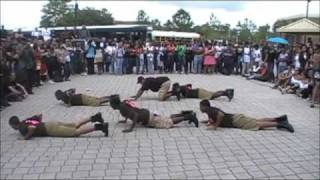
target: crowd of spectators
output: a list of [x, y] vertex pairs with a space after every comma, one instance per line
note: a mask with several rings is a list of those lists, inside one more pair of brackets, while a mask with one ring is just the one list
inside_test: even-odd
[[274, 89], [279, 89], [283, 94], [294, 93], [303, 98], [310, 98], [312, 108], [315, 103], [319, 103], [320, 59], [319, 45], [314, 45], [309, 39], [307, 44], [300, 44], [296, 43], [291, 45], [272, 44], [264, 41], [260, 43], [238, 42], [238, 43], [209, 40], [177, 41], [158, 42], [137, 40], [133, 41], [126, 38], [93, 38], [84, 26], [80, 32], [76, 33], [66, 31], [58, 37], [52, 37], [50, 31], [45, 28], [41, 33], [36, 28], [29, 39], [20, 31], [2, 36], [0, 49], [1, 69], [1, 108], [9, 106], [9, 101], [21, 101], [29, 95], [33, 93], [32, 88], [42, 86], [45, 82], [52, 83], [70, 81], [70, 76], [74, 74], [88, 75], [105, 73], [117, 75], [132, 74], [146, 74], [173, 73], [186, 74], [190, 73], [199, 74], [208, 74], [241, 75], [249, 80], [255, 80], [274, 83]]

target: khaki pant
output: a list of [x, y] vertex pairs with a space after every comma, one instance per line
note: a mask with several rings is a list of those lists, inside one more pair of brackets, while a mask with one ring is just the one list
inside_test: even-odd
[[99, 106], [101, 105], [101, 101], [100, 98], [94, 97], [95, 96], [83, 95], [82, 93], [82, 97], [81, 95], [83, 105], [88, 106]]
[[259, 126], [258, 128], [256, 121], [257, 123], [257, 120], [253, 118], [245, 116], [242, 114], [237, 114], [233, 115], [233, 125], [237, 128], [249, 130], [259, 130]]
[[159, 90], [159, 95], [158, 93], [159, 99], [160, 101], [164, 101], [167, 93], [168, 93], [169, 89], [170, 89], [171, 81], [169, 80], [163, 83], [162, 84], [160, 89]]
[[46, 131], [48, 135], [48, 136], [57, 137], [74, 137], [78, 136], [77, 132], [75, 131], [77, 130], [76, 125], [75, 123], [71, 123], [55, 122], [46, 122], [45, 125]]
[[148, 124], [149, 127], [156, 128], [163, 128], [167, 129], [173, 127], [174, 124], [173, 123], [172, 119], [168, 117], [160, 116], [156, 116], [152, 113], [150, 113], [150, 118]]
[[198, 95], [199, 98], [201, 99], [205, 99], [210, 100], [212, 97], [214, 93], [201, 88], [199, 88]]

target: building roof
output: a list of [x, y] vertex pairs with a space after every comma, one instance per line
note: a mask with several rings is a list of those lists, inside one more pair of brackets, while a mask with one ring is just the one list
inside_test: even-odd
[[[107, 29], [111, 30], [113, 29], [117, 30], [136, 29], [141, 29], [152, 30], [152, 26], [143, 24], [118, 24], [114, 25], [108, 25], [90, 26], [86, 26], [86, 29], [91, 30], [89, 29], [100, 30], [104, 30], [102, 29], [109, 30]], [[65, 29], [65, 27], [48, 27], [49, 30], [54, 31], [60, 31]], [[35, 29], [30, 29], [24, 28], [26, 29], [22, 29], [23, 32], [33, 31]], [[74, 28], [74, 26], [66, 26], [67, 30], [73, 30]], [[82, 26], [77, 26], [76, 28], [77, 30], [81, 30], [82, 28]], [[38, 28], [38, 30], [41, 30], [45, 28], [43, 28]]]
[[192, 32], [184, 32], [168, 31], [163, 31], [153, 30], [152, 32], [152, 36], [155, 37], [168, 37], [185, 38], [200, 38], [200, 34]]
[[[297, 14], [299, 15], [295, 15], [281, 18], [277, 19], [277, 21], [286, 20], [297, 19], [301, 19], [306, 17], [306, 14]], [[320, 16], [320, 14], [310, 14], [309, 13], [308, 18], [319, 18]]]
[[304, 18], [289, 24], [285, 26], [283, 26], [279, 28], [277, 28], [276, 32], [284, 32], [301, 33], [317, 33], [317, 31], [320, 35], [320, 25], [308, 19]]

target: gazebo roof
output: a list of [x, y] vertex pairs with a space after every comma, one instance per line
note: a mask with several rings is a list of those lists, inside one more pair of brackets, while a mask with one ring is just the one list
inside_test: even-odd
[[278, 32], [284, 32], [301, 33], [317, 33], [317, 31], [320, 35], [320, 25], [312, 21], [305, 18], [301, 19], [285, 26], [281, 27], [276, 30]]

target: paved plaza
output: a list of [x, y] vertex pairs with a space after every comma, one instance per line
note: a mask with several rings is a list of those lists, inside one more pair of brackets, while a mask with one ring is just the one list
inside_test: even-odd
[[[270, 89], [271, 84], [245, 80], [244, 78], [237, 76], [207, 75], [168, 75], [172, 82], [192, 83], [194, 87], [201, 87], [215, 91], [227, 88], [235, 88], [235, 98], [230, 102], [224, 97], [211, 101], [211, 103], [227, 112], [234, 113], [242, 113], [255, 117], [275, 117], [286, 113], [296, 132], [292, 134], [286, 131], [272, 130], [256, 131], [258, 132], [235, 129], [221, 129], [208, 131], [203, 124], [198, 129], [184, 121], [171, 129], [154, 129], [137, 126], [132, 133], [122, 133], [123, 129], [129, 126], [130, 121], [126, 124], [117, 124], [118, 120], [123, 120], [118, 111], [112, 110], [109, 106], [95, 107], [66, 107], [55, 99], [54, 92], [58, 89], [76, 88], [77, 92], [100, 96], [115, 94], [120, 94], [122, 98], [133, 96], [140, 86], [136, 84], [137, 75], [115, 76], [111, 75], [73, 76], [70, 82], [45, 85], [34, 89], [35, 93], [22, 102], [16, 103], [1, 112], [1, 179], [71, 179], [208, 179], [244, 179], [251, 178], [260, 179], [264, 178], [273, 179], [319, 179], [319, 108], [309, 108], [309, 102], [294, 95], [281, 95], [280, 91]], [[104, 137], [102, 132], [97, 132], [77, 138], [33, 138], [27, 141], [17, 140], [20, 134], [9, 127], [8, 120], [10, 116], [15, 115], [22, 117], [28, 117], [37, 113], [43, 113], [44, 121], [56, 120], [70, 122], [93, 114], [101, 111], [104, 119], [110, 123], [109, 137]], [[157, 101], [157, 93], [147, 92], [137, 101], [138, 105], [164, 115], [168, 115], [184, 110], [196, 110], [199, 120], [207, 119], [199, 110], [199, 99], [183, 99], [178, 102], [175, 97], [165, 102]]]

